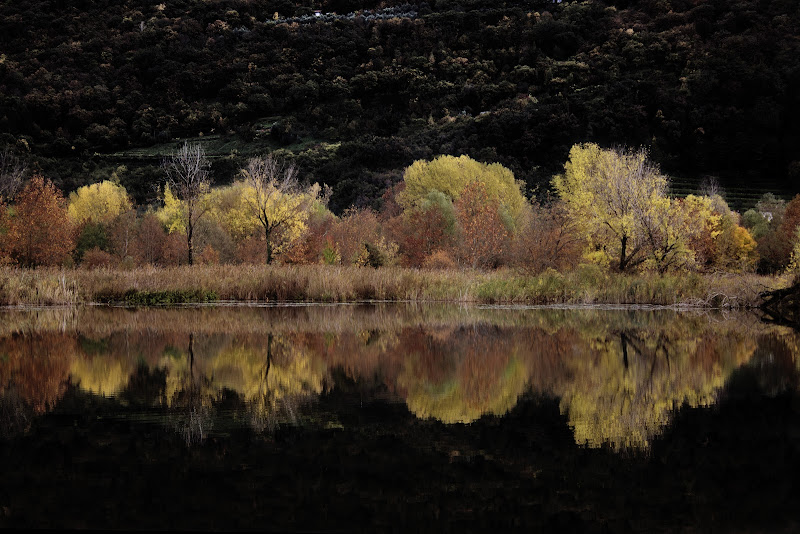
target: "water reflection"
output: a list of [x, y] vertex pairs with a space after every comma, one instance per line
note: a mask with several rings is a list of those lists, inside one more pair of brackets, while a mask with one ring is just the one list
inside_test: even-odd
[[201, 441], [219, 425], [246, 425], [260, 431], [284, 424], [320, 423], [312, 411], [316, 398], [337, 387], [336, 376], [358, 383], [362, 393], [404, 403], [415, 416], [448, 424], [469, 423], [483, 416], [501, 416], [513, 409], [525, 393], [557, 398], [577, 443], [595, 447], [607, 444], [616, 449], [648, 446], [681, 406], [707, 406], [713, 403], [733, 372], [745, 364], [759, 370], [763, 391], [775, 393], [798, 385], [798, 334], [786, 328], [762, 324], [753, 314], [722, 316], [671, 311], [478, 309], [444, 306], [352, 305], [260, 308], [202, 308], [134, 310], [99, 308], [2, 312], [0, 328], [0, 415], [5, 436], [25, 431], [33, 417], [53, 409], [70, 388], [159, 411], [162, 423], [180, 432], [188, 443]]

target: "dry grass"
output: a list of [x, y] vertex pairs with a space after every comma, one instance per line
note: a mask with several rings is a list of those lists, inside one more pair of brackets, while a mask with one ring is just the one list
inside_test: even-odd
[[635, 304], [719, 308], [757, 307], [762, 291], [786, 286], [790, 282], [784, 277], [724, 274], [705, 275], [690, 273], [660, 276], [654, 274], [626, 275], [607, 273], [593, 266], [584, 266], [566, 273], [548, 271], [536, 276], [527, 276], [511, 271], [484, 272], [449, 270], [422, 270], [394, 267], [377, 269], [353, 267], [317, 266], [221, 266], [198, 265], [190, 267], [85, 270], [0, 268], [0, 305], [69, 305], [94, 302], [117, 302], [140, 303], [210, 300], [253, 302], [348, 302], [368, 300], [544, 304]]

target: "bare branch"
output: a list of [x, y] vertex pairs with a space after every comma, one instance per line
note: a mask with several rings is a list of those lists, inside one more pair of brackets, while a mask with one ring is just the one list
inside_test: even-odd
[[250, 159], [246, 168], [241, 171], [245, 181], [253, 190], [253, 197], [248, 199], [249, 206], [263, 227], [266, 244], [266, 263], [272, 263], [273, 242], [275, 231], [284, 228], [306, 211], [311, 198], [317, 198], [318, 191], [310, 195], [302, 193], [298, 180], [298, 170], [296, 166], [281, 159], [269, 155]]
[[207, 206], [202, 202], [203, 198], [208, 192], [211, 185], [210, 164], [201, 145], [197, 143], [190, 144], [186, 142], [177, 152], [163, 159], [162, 166], [166, 176], [166, 182], [174, 193], [184, 204], [184, 215], [187, 229], [188, 261], [191, 266], [193, 262], [193, 236], [195, 224], [207, 212]]
[[15, 151], [9, 147], [4, 147], [0, 154], [0, 198], [4, 198], [13, 199], [20, 190], [22, 186], [23, 178], [27, 171], [27, 165], [17, 156]]

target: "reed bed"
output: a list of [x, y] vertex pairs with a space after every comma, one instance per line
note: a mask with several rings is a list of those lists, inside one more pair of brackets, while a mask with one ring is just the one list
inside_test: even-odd
[[11, 306], [69, 305], [98, 302], [138, 305], [220, 301], [253, 302], [351, 302], [368, 300], [550, 305], [555, 304], [607, 304], [652, 305], [709, 308], [748, 308], [758, 306], [764, 291], [785, 287], [790, 281], [785, 277], [771, 277], [748, 274], [711, 274], [683, 273], [660, 275], [650, 273], [631, 275], [608, 273], [594, 266], [584, 266], [565, 273], [549, 271], [533, 276], [507, 270], [486, 272], [453, 270], [420, 270], [395, 267], [378, 269], [319, 265], [305, 266], [202, 266], [198, 265], [166, 268], [147, 267], [128, 270], [108, 269], [24, 269], [8, 267], [0, 268], [0, 305]]

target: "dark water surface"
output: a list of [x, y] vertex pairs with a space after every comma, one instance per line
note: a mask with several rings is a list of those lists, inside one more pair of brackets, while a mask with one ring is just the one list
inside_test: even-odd
[[481, 531], [495, 528], [550, 532], [791, 532], [800, 530], [800, 333], [764, 323], [755, 315], [645, 310], [508, 309], [384, 304], [364, 305], [150, 309], [92, 308], [0, 311], [0, 527], [341, 531]]

